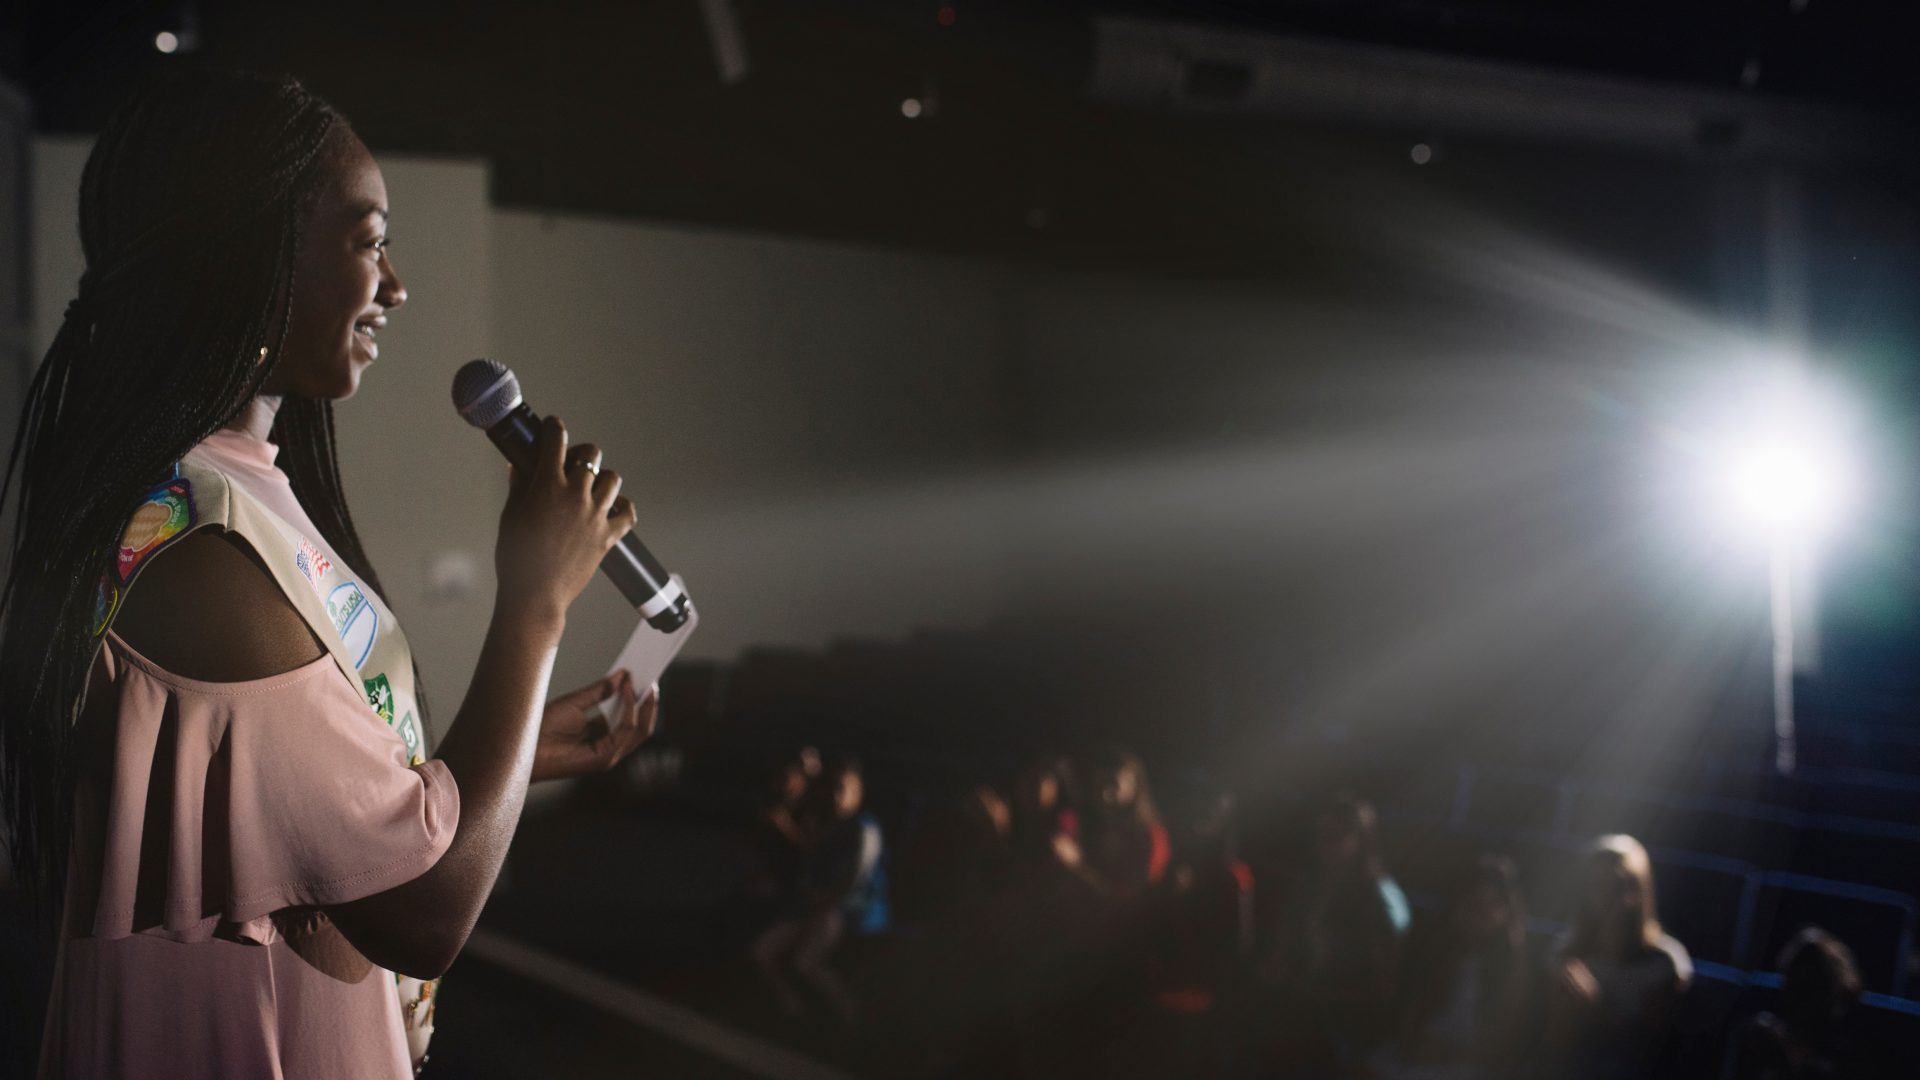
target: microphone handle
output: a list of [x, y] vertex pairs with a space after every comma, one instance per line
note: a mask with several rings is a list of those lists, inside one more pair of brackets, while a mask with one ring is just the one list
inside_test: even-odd
[[[684, 624], [688, 616], [689, 598], [633, 532], [629, 531], [608, 551], [600, 567], [631, 604], [658, 630], [669, 633]], [[523, 401], [504, 418], [485, 431], [488, 437], [515, 468], [524, 471], [533, 467], [533, 450], [540, 419]]]

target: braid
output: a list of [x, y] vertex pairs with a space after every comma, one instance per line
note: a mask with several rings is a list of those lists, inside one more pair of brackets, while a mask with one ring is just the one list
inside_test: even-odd
[[[193, 72], [155, 87], [118, 110], [104, 126], [81, 180], [80, 237], [87, 264], [74, 300], [30, 386], [0, 489], [0, 510], [11, 493], [18, 501], [0, 610], [0, 800], [14, 866], [44, 900], [59, 894], [71, 830], [77, 711], [96, 649], [96, 595], [133, 506], [188, 450], [240, 414], [285, 350], [303, 221], [322, 183], [322, 155], [347, 129], [338, 112], [294, 81], [222, 72]], [[288, 400], [277, 427], [294, 463], [289, 478], [328, 540], [370, 583], [375, 580], [345, 509], [328, 403]]]

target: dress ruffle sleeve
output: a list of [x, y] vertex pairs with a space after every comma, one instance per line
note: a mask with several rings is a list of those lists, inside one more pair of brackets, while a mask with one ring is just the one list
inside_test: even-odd
[[404, 742], [368, 705], [328, 655], [280, 676], [242, 682], [214, 683], [183, 678], [161, 669], [109, 632], [100, 662], [118, 695], [91, 713], [112, 730], [88, 732], [86, 768], [97, 772], [82, 786], [75, 846], [77, 896], [69, 899], [70, 931], [108, 940], [143, 933], [191, 943], [213, 937], [270, 943], [287, 920], [311, 925], [318, 907], [363, 898], [411, 880], [432, 866], [450, 845], [460, 813], [457, 787], [444, 764], [435, 759], [410, 767]]

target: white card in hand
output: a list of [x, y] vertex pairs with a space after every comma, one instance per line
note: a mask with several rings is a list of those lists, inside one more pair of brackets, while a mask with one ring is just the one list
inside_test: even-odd
[[[641, 620], [609, 670], [609, 674], [623, 670], [630, 673], [636, 694], [644, 695], [650, 685], [656, 683], [699, 623], [698, 607], [690, 603], [686, 622], [672, 633], [663, 633]], [[617, 728], [622, 721], [617, 696], [600, 702], [600, 715], [610, 728]], [[672, 580], [679, 582], [678, 574]]]

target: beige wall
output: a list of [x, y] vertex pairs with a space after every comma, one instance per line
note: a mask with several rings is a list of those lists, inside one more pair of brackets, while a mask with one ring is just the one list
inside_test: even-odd
[[[958, 261], [668, 227], [507, 211], [495, 215], [494, 336], [498, 357], [515, 368], [535, 409], [563, 414], [574, 433], [599, 443], [624, 476], [642, 513], [640, 531], [667, 566], [687, 578], [704, 622], [689, 651], [722, 657], [752, 643], [815, 645], [837, 635], [896, 635], [916, 625], [967, 625], [988, 616], [999, 602], [996, 530], [928, 493], [977, 475], [998, 453], [993, 377], [1002, 320], [988, 269]], [[611, 587], [594, 587], [576, 609], [575, 622], [610, 659], [628, 618]]]

